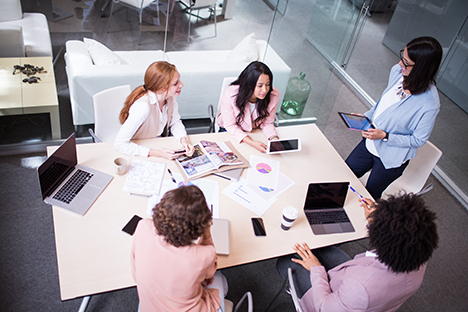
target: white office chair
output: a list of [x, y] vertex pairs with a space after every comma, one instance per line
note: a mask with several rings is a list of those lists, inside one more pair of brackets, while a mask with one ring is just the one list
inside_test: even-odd
[[272, 310], [270, 310], [274, 305], [274, 304], [283, 292], [284, 291], [286, 291], [292, 298], [295, 308], [296, 312], [303, 312], [303, 311], [300, 305], [300, 299], [298, 298], [295, 286], [291, 268], [288, 268], [288, 276], [286, 280], [285, 279], [280, 289], [275, 296], [266, 309], [265, 312], [268, 312]]
[[[433, 169], [442, 155], [442, 151], [429, 141], [425, 142], [427, 143], [418, 149], [416, 157], [410, 160], [410, 163], [403, 173], [401, 177], [396, 180], [386, 188], [382, 197], [396, 194], [401, 190], [408, 192], [406, 193], [412, 192], [416, 194], [424, 191], [428, 191], [432, 188], [430, 184], [425, 190], [421, 191]], [[369, 172], [359, 179], [365, 185], [369, 176]]]
[[237, 312], [246, 298], [247, 298], [248, 308], [248, 312], [253, 312], [253, 300], [252, 295], [250, 292], [246, 292], [237, 304], [233, 311], [233, 302], [227, 299], [224, 300], [225, 304], [225, 307], [224, 312]]
[[[114, 7], [114, 3], [118, 3], [124, 5], [125, 7], [133, 9], [138, 11], [139, 15], [139, 38], [138, 42], [140, 45], [141, 34], [142, 16], [143, 10], [149, 6], [154, 2], [158, 2], [160, 0], [113, 0], [111, 5], [109, 21], [108, 23], [107, 32], [109, 32]], [[158, 16], [159, 14], [159, 6], [157, 6], [158, 10]]]
[[220, 95], [216, 112], [214, 112], [214, 110], [213, 105], [209, 104], [208, 109], [209, 114], [210, 118], [210, 126], [208, 132], [209, 133], [215, 133], [219, 131], [219, 127], [217, 123], [217, 117], [220, 112], [221, 99], [223, 94], [225, 90], [231, 83], [237, 79], [237, 77], [224, 77], [222, 85]]
[[93, 138], [97, 142], [113, 142], [121, 126], [119, 119], [119, 115], [127, 97], [131, 93], [131, 89], [130, 85], [123, 85], [104, 90], [93, 95], [93, 101], [95, 122], [94, 133], [90, 128], [89, 131]]
[[[188, 35], [187, 42], [191, 41], [190, 40], [191, 24], [191, 16], [196, 16], [198, 21], [198, 19], [208, 20], [212, 15], [214, 16], [215, 36], [216, 38], [217, 34], [217, 30], [216, 11], [217, 0], [180, 0], [181, 3], [186, 7], [186, 11], [189, 15], [188, 31]], [[207, 18], [202, 18], [199, 14], [199, 11], [202, 9], [210, 9], [210, 16]], [[193, 10], [197, 10], [198, 14], [193, 14]]]
[[288, 278], [289, 288], [289, 292], [292, 298], [295, 308], [297, 312], [303, 312], [303, 311], [300, 305], [300, 300], [297, 295], [297, 293], [295, 287], [294, 281], [291, 268], [288, 268]]

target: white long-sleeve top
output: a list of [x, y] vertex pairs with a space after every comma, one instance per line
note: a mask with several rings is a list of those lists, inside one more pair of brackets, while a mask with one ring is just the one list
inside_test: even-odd
[[178, 105], [175, 99], [171, 97], [167, 99], [166, 103], [163, 107], [162, 112], [159, 108], [159, 103], [155, 93], [151, 91], [147, 91], [147, 93], [137, 100], [129, 109], [129, 116], [120, 129], [116, 137], [114, 144], [115, 150], [128, 155], [148, 157], [150, 148], [131, 142], [132, 139], [146, 139], [161, 136], [167, 124], [175, 138], [180, 142], [180, 138], [188, 136], [181, 120], [180, 114], [178, 112]]

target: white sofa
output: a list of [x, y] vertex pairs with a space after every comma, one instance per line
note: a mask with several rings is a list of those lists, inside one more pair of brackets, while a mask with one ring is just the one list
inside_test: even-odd
[[[179, 105], [179, 111], [183, 119], [208, 118], [208, 105], [217, 106], [224, 77], [237, 76], [248, 65], [250, 61], [228, 61], [232, 50], [227, 50], [164, 52], [160, 50], [154, 51], [113, 51], [114, 56], [120, 60], [120, 64], [95, 65], [91, 56], [84, 42], [75, 40], [66, 41], [66, 51], [65, 58], [74, 125], [94, 124], [92, 97], [97, 92], [120, 85], [130, 84], [132, 89], [142, 84], [145, 71], [152, 62], [160, 60], [165, 60], [175, 65], [181, 75], [181, 80], [185, 85], [177, 101]], [[265, 41], [257, 39], [254, 43], [258, 51], [259, 60], [265, 62], [273, 72], [274, 78], [274, 86], [284, 95], [291, 70], [287, 65]], [[267, 48], [265, 59], [263, 57]]]
[[[20, 57], [53, 56], [51, 40], [47, 20], [44, 14], [40, 13], [23, 13], [21, 18], [13, 20], [5, 21], [0, 22], [0, 41], [1, 39], [0, 54], [1, 57]], [[23, 42], [23, 47], [18, 46], [18, 42]]]

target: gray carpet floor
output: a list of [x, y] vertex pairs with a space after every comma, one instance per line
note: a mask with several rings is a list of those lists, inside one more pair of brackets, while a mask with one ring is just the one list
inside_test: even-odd
[[[50, 207], [42, 202], [35, 168], [45, 157], [45, 153], [0, 156], [0, 234], [2, 239], [0, 245], [1, 280], [0, 289], [0, 311], [78, 311], [82, 299], [60, 301], [52, 212]], [[402, 306], [398, 311], [468, 311], [468, 269], [465, 264], [468, 254], [467, 242], [468, 224], [468, 212], [432, 175], [427, 183], [435, 183], [434, 189], [423, 197], [431, 209], [437, 213], [437, 221], [440, 238], [439, 247], [429, 262], [424, 281], [419, 291]], [[367, 107], [335, 76], [328, 66], [315, 62], [305, 63], [299, 56], [305, 53], [311, 57], [318, 53], [305, 42], [285, 44], [291, 39], [274, 32], [272, 45], [285, 58], [293, 70], [294, 76], [304, 69], [314, 86], [325, 92], [310, 97], [313, 102], [326, 103], [319, 106], [311, 104], [308, 113], [318, 117], [318, 126], [344, 159], [360, 139], [358, 132], [344, 130], [336, 112], [344, 109], [357, 112], [365, 111]], [[72, 125], [67, 81], [64, 69], [63, 53], [64, 41], [72, 39], [81, 39], [85, 36], [100, 40], [112, 49], [123, 46], [127, 49], [153, 49], [161, 43], [161, 33], [143, 33], [141, 46], [136, 45], [134, 40], [126, 43], [126, 36], [136, 35], [135, 27], [127, 31], [116, 28], [109, 35], [105, 34], [106, 21], [96, 17], [97, 11], [87, 17], [96, 24], [92, 27], [83, 22], [77, 27], [51, 29], [54, 55], [62, 54], [56, 65], [56, 77], [60, 108], [62, 133], [64, 138], [76, 129]], [[264, 311], [280, 287], [282, 282], [275, 268], [275, 258], [222, 270], [229, 282], [230, 289], [227, 297], [236, 303], [246, 290], [253, 292], [255, 311]], [[237, 42], [256, 29], [259, 37], [268, 35], [267, 20], [247, 18], [253, 14], [261, 15], [265, 9], [262, 1], [237, 1], [244, 4], [235, 8], [238, 13], [235, 19], [239, 32], [232, 33], [233, 42]], [[137, 311], [138, 299], [136, 289], [131, 288], [95, 295], [91, 298], [87, 311]], [[185, 28], [175, 32], [175, 40], [170, 41], [169, 49], [209, 49], [210, 44], [202, 39], [211, 36], [213, 28], [209, 24], [205, 32], [197, 29], [195, 40], [189, 47], [183, 40]], [[364, 240], [347, 243], [339, 246], [352, 256], [366, 250], [368, 242]], [[291, 299], [284, 292], [271, 310], [276, 311], [294, 311]], [[219, 49], [233, 48], [231, 44], [219, 37], [210, 45]], [[227, 26], [218, 20], [219, 30]], [[104, 2], [97, 0], [97, 9]], [[280, 25], [284, 28], [289, 26], [285, 23]]]

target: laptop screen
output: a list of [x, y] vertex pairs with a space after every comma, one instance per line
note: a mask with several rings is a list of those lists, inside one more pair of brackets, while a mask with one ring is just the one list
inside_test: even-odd
[[308, 189], [304, 207], [304, 210], [329, 209], [332, 208], [343, 208], [348, 190], [349, 182], [335, 182], [331, 183], [310, 183]]
[[43, 199], [44, 199], [64, 180], [77, 164], [76, 143], [74, 133], [44, 162], [37, 170]]

